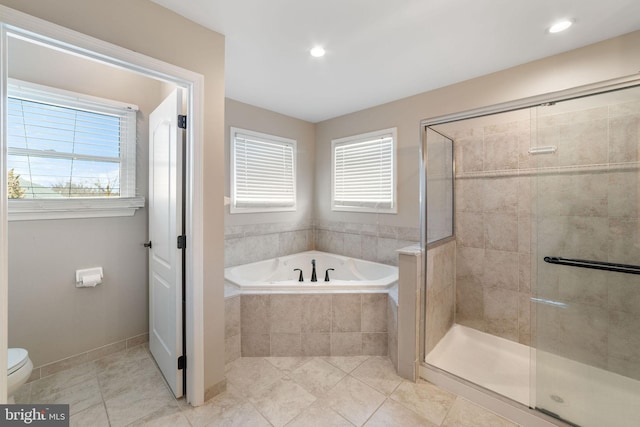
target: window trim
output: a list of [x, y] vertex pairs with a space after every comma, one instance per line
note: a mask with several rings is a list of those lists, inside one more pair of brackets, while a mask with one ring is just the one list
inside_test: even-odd
[[[87, 197], [51, 199], [8, 199], [8, 221], [31, 220], [133, 216], [136, 210], [145, 206], [145, 197], [137, 195], [136, 181], [137, 117], [138, 106], [97, 97], [16, 79], [7, 78], [7, 96], [15, 98], [108, 114], [127, 115], [127, 122], [135, 124], [121, 131], [127, 143], [120, 151], [120, 196], [99, 198]], [[8, 153], [14, 152], [18, 154], [25, 150], [8, 148]], [[81, 158], [82, 154], [74, 157]]]
[[[371, 213], [397, 214], [398, 205], [397, 200], [397, 127], [393, 127], [376, 131], [331, 140], [331, 211]], [[392, 189], [392, 198], [391, 207], [387, 208], [366, 206], [352, 206], [336, 205], [335, 200], [335, 179], [336, 173], [335, 150], [337, 145], [346, 145], [350, 143], [354, 144], [378, 138], [383, 138], [386, 137], [392, 137], [392, 181], [391, 185]]]
[[[253, 213], [278, 212], [291, 212], [297, 210], [297, 141], [293, 139], [278, 136], [234, 127], [230, 127], [230, 140], [229, 144], [230, 158], [230, 214]], [[240, 207], [236, 206], [235, 184], [236, 174], [236, 151], [235, 149], [236, 143], [235, 139], [237, 134], [249, 136], [257, 138], [266, 142], [276, 143], [284, 145], [290, 145], [293, 149], [292, 157], [293, 173], [293, 206], [270, 206]]]

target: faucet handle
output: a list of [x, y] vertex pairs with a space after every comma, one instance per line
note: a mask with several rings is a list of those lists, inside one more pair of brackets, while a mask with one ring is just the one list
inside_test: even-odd
[[327, 282], [331, 281], [330, 280], [329, 275], [329, 271], [334, 271], [334, 268], [328, 268], [325, 273], [325, 277], [324, 281]]

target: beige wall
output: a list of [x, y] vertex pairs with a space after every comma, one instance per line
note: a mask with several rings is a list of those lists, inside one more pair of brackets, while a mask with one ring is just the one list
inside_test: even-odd
[[[147, 239], [147, 208], [141, 208], [131, 217], [33, 221], [10, 221], [9, 229], [9, 346], [27, 348], [36, 367], [144, 333], [148, 331], [147, 250], [139, 244]], [[148, 143], [148, 115], [162, 100], [160, 82], [117, 68], [16, 39], [10, 39], [8, 57], [8, 77], [136, 105], [140, 108], [137, 115], [137, 194], [147, 197], [148, 184]], [[75, 289], [75, 269], [102, 266], [106, 275], [103, 284], [93, 289]], [[44, 73], [42, 63], [48, 65]]]
[[1, 4], [97, 38], [201, 74], [205, 77], [203, 170], [204, 192], [204, 298], [205, 388], [210, 388], [224, 380], [224, 311], [223, 288], [223, 208], [222, 204], [224, 175], [224, 37], [147, 0], [62, 0], [52, 1], [30, 0], [0, 0]]

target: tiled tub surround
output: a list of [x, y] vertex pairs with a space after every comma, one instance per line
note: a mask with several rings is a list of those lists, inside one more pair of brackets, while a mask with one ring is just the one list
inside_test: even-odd
[[313, 225], [309, 222], [301, 223], [278, 223], [225, 226], [225, 267], [240, 265], [315, 249]]
[[[246, 357], [263, 356], [324, 356], [387, 355], [389, 351], [388, 318], [388, 292], [398, 284], [398, 269], [392, 266], [315, 251], [308, 251], [297, 254], [231, 267], [225, 268], [226, 308], [226, 360], [231, 361], [241, 355]], [[318, 282], [310, 282], [312, 260], [316, 261]], [[298, 272], [293, 268], [302, 268], [305, 278], [303, 282], [298, 282]], [[324, 282], [324, 271], [330, 267], [330, 281]]]
[[261, 295], [239, 295], [225, 299], [227, 361], [232, 361], [239, 357], [294, 356], [339, 356], [372, 355], [384, 356], [388, 354], [389, 337], [387, 327], [388, 293], [361, 293], [357, 294], [283, 294]]
[[317, 221], [314, 228], [315, 232], [315, 248], [318, 250], [379, 263], [397, 266], [398, 262], [397, 250], [420, 242], [419, 227], [393, 226], [389, 225], [326, 221]]
[[396, 250], [419, 241], [419, 228], [344, 222], [321, 221], [315, 224], [311, 222], [258, 224], [229, 226], [225, 227], [225, 267], [240, 265], [314, 249], [339, 255], [397, 266], [397, 257]]

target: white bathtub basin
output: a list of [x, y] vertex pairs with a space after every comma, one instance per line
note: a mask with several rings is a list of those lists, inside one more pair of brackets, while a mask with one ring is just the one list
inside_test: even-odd
[[[274, 293], [310, 293], [337, 292], [341, 293], [356, 292], [388, 292], [398, 281], [398, 267], [316, 251], [308, 251], [292, 255], [231, 267], [225, 268], [225, 284], [229, 290], [234, 290], [238, 293], [247, 294]], [[316, 262], [317, 282], [311, 282], [313, 258]], [[303, 270], [304, 282], [299, 281], [299, 271], [294, 271], [297, 267]], [[329, 273], [330, 281], [325, 282], [325, 271], [330, 268], [334, 268]]]

